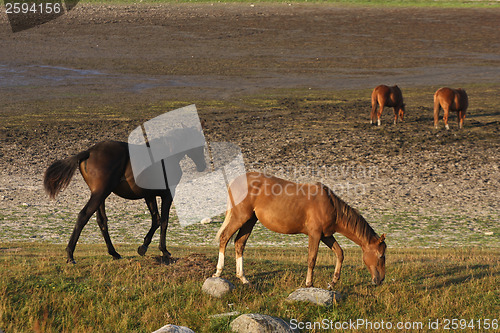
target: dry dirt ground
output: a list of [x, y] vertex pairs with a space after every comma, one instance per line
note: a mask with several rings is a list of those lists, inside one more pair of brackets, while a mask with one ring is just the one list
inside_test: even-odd
[[[107, 138], [126, 141], [130, 131], [148, 119], [181, 106], [196, 103], [201, 117], [207, 120], [206, 137], [211, 141], [229, 141], [241, 146], [248, 169], [268, 170], [291, 180], [321, 181], [332, 187], [345, 200], [363, 213], [378, 232], [393, 236], [391, 246], [457, 246], [465, 244], [495, 246], [499, 244], [500, 173], [499, 168], [500, 84], [500, 9], [404, 9], [285, 4], [239, 4], [98, 6], [80, 5], [62, 17], [38, 27], [12, 34], [5, 16], [0, 16], [0, 222], [0, 242], [35, 240], [66, 242], [77, 214], [86, 201], [89, 193], [79, 174], [57, 201], [49, 201], [41, 188], [43, 172], [53, 160], [69, 156]], [[455, 114], [450, 119], [450, 131], [432, 128], [432, 94], [439, 86], [463, 86], [470, 94], [470, 107], [463, 131], [457, 129]], [[122, 229], [112, 231], [114, 241], [139, 242], [147, 229], [149, 221], [144, 203], [111, 198], [108, 205], [110, 224]], [[406, 123], [392, 126], [392, 110], [385, 110], [381, 128], [369, 125], [370, 90], [378, 84], [399, 84], [407, 101]], [[171, 242], [181, 242], [191, 231], [178, 228], [168, 234]], [[94, 224], [81, 240], [102, 242]], [[214, 235], [217, 224], [205, 234], [207, 241]], [[253, 244], [272, 244], [269, 237]]]

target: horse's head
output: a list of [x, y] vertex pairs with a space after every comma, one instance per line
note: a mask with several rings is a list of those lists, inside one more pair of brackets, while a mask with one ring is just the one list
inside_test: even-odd
[[404, 118], [404, 113], [406, 112], [405, 109], [405, 104], [403, 103], [398, 111], [400, 119], [403, 120]]
[[192, 159], [196, 166], [198, 172], [203, 172], [206, 168], [206, 164], [204, 152], [204, 146], [200, 146], [191, 149], [186, 152], [187, 156]]
[[385, 252], [387, 247], [384, 241], [385, 239], [385, 233], [383, 235], [367, 246], [363, 250], [363, 260], [369, 271], [372, 277], [372, 283], [376, 285], [380, 285], [383, 281], [385, 277]]
[[[198, 172], [203, 172], [206, 168], [206, 163], [204, 151], [205, 151], [205, 146], [197, 146], [186, 151], [186, 155], [191, 159], [192, 159], [196, 166]], [[190, 140], [194, 139], [198, 142], [204, 142], [204, 136], [202, 130], [192, 127], [194, 128], [184, 128]]]

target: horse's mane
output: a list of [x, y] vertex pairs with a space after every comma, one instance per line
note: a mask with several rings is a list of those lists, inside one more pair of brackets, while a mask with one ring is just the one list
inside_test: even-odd
[[324, 190], [326, 191], [330, 199], [330, 201], [335, 211], [336, 219], [336, 223], [341, 225], [353, 233], [357, 237], [361, 240], [369, 241], [374, 236], [378, 238], [376, 233], [360, 213], [355, 209], [351, 207], [345, 202], [336, 195], [331, 189], [324, 185], [323, 186]]

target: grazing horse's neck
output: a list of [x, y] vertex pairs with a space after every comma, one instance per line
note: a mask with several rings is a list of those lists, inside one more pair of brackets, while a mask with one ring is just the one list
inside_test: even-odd
[[374, 233], [360, 234], [358, 233], [353, 230], [346, 225], [337, 221], [338, 228], [338, 232], [339, 232], [360, 246], [360, 247], [364, 248], [378, 238], [378, 237], [371, 227], [365, 222], [367, 226]]
[[331, 203], [334, 209], [334, 219], [337, 226], [336, 230], [363, 248], [378, 238], [377, 234], [375, 232], [362, 216], [354, 209], [334, 194], [329, 188], [325, 186], [325, 189], [329, 195]]

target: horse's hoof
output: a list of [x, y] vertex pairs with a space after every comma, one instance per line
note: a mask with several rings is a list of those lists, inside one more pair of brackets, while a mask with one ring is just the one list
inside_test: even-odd
[[254, 288], [253, 284], [248, 281], [244, 283], [243, 282], [243, 286], [246, 288], [252, 288], [252, 289]]
[[175, 263], [177, 260], [172, 257], [168, 256], [168, 257], [163, 256], [165, 257], [161, 257], [161, 263], [167, 265], [169, 265]]
[[139, 246], [137, 251], [139, 255], [144, 256], [146, 253], [148, 248], [146, 246], [142, 245], [140, 246]]
[[76, 261], [73, 259], [67, 259], [67, 263], [70, 264], [76, 264]]
[[113, 254], [113, 258], [114, 260], [118, 260], [122, 259], [122, 256], [118, 254], [114, 255]]

